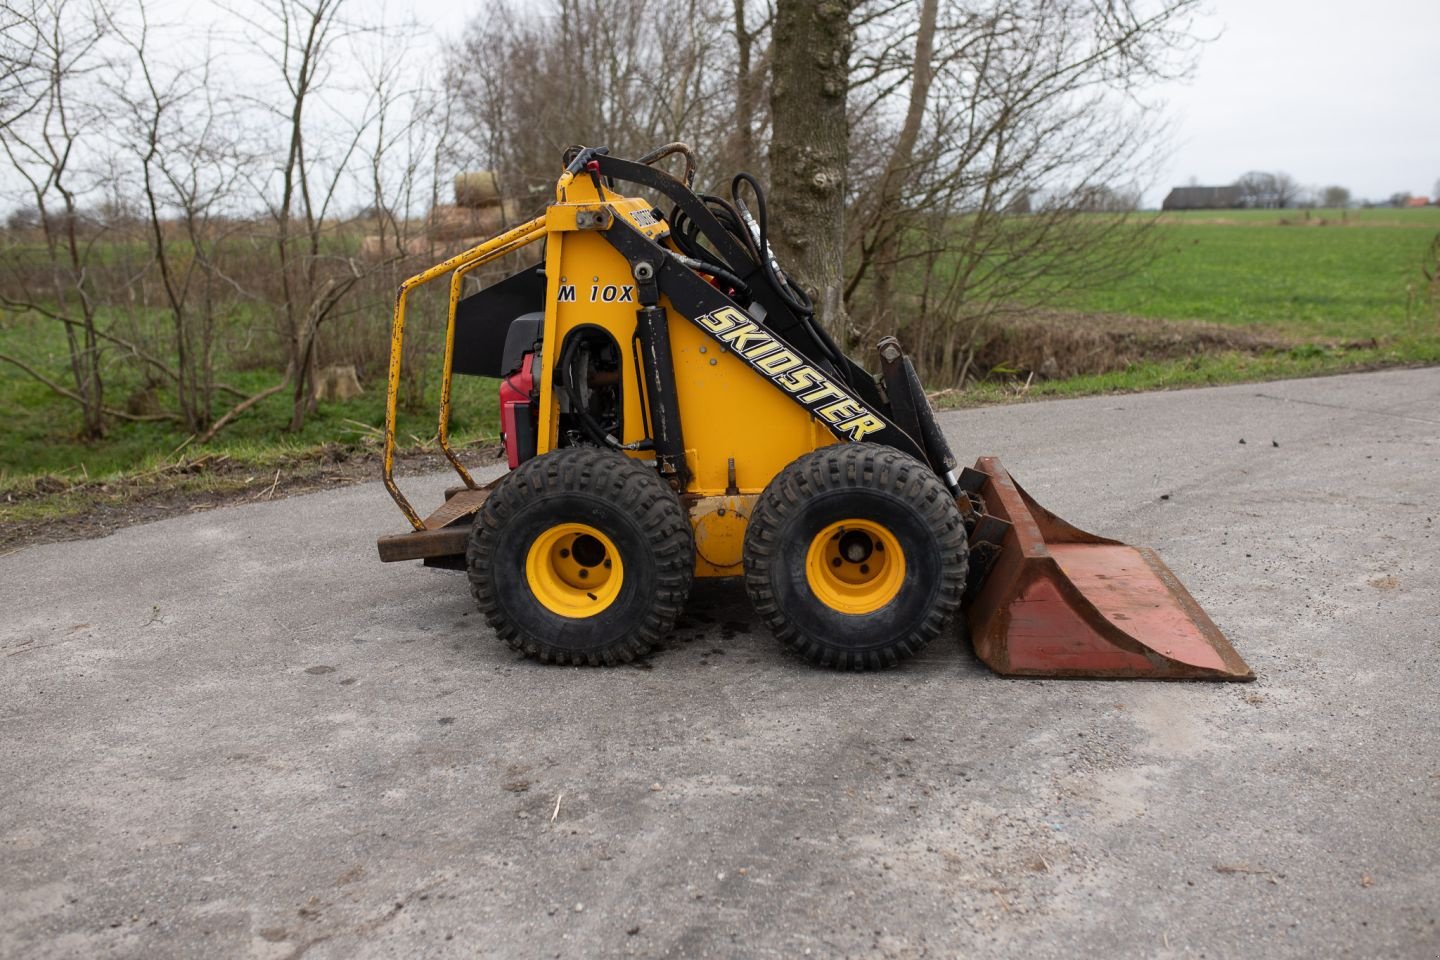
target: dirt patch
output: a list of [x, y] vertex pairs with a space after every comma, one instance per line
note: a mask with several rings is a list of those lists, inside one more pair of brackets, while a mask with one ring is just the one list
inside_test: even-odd
[[[197, 511], [287, 497], [381, 478], [381, 457], [376, 451], [331, 444], [279, 462], [262, 465], [218, 453], [185, 458], [158, 470], [116, 478], [71, 481], [51, 476], [34, 477], [0, 493], [0, 555], [38, 544], [103, 537], [128, 526]], [[426, 450], [397, 453], [397, 462], [410, 471], [441, 470], [447, 463], [442, 454]], [[488, 461], [494, 450], [479, 450], [479, 459]]]
[[1262, 331], [1207, 323], [1161, 320], [1126, 315], [1056, 311], [1034, 311], [989, 323], [977, 337], [973, 368], [979, 372], [1004, 371], [1050, 379], [1118, 371], [1138, 362], [1177, 359], [1222, 352], [1263, 353], [1294, 348], [1298, 341]]

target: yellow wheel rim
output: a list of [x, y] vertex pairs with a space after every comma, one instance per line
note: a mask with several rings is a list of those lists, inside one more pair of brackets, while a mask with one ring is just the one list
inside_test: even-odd
[[817, 598], [831, 609], [847, 614], [868, 614], [880, 609], [893, 600], [899, 591], [905, 577], [905, 559], [899, 541], [887, 528], [873, 521], [860, 519], [847, 519], [829, 525], [819, 532], [810, 543], [806, 558], [807, 582]]
[[612, 605], [619, 593], [624, 579], [623, 563], [612, 541], [596, 528], [581, 523], [563, 523], [547, 529], [537, 537], [530, 547], [526, 559], [526, 578], [532, 593], [543, 606], [557, 615], [573, 618], [584, 618], [598, 615]]

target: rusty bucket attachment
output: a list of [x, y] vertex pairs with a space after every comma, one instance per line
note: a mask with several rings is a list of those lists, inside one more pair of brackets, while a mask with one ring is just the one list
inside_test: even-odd
[[970, 635], [976, 655], [999, 674], [1040, 677], [1253, 680], [1254, 675], [1209, 617], [1152, 549], [1134, 547], [1082, 531], [1040, 506], [1017, 484], [996, 458], [984, 457], [961, 475], [961, 487], [979, 495], [984, 509], [970, 536], [977, 569], [965, 601]]

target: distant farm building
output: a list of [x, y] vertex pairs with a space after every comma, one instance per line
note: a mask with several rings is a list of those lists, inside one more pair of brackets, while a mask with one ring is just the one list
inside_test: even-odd
[[1243, 196], [1240, 187], [1236, 185], [1227, 186], [1197, 186], [1177, 187], [1172, 189], [1162, 203], [1162, 210], [1198, 210], [1233, 209], [1243, 206]]
[[[1405, 203], [1405, 207], [1426, 207], [1430, 202], [1427, 197], [1409, 197]], [[1440, 203], [1439, 199], [1436, 203]]]

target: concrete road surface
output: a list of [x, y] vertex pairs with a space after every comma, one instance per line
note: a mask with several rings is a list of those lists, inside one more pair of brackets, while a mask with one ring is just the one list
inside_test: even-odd
[[[549, 669], [518, 659], [483, 626], [461, 575], [376, 561], [374, 538], [405, 527], [379, 483], [166, 520], [98, 540], [28, 548], [0, 559], [0, 957], [983, 957], [1436, 958], [1440, 938], [1440, 369], [1036, 404], [946, 413], [946, 433], [964, 455], [998, 453], [1039, 501], [1085, 528], [1156, 547], [1259, 675], [1255, 684], [1016, 681], [993, 677], [956, 639], [898, 670], [859, 676], [820, 672], [781, 654], [734, 584], [700, 586], [671, 645], [641, 669]], [[438, 500], [445, 477], [420, 477], [407, 485], [426, 508]]]

